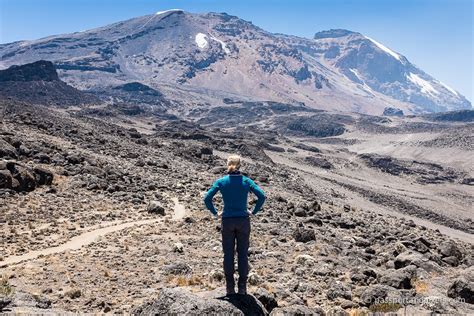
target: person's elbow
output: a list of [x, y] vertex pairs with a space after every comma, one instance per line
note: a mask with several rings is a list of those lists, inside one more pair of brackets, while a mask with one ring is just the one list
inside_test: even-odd
[[207, 193], [204, 197], [203, 201], [204, 203], [207, 207], [211, 204], [212, 200], [212, 197], [208, 194]]

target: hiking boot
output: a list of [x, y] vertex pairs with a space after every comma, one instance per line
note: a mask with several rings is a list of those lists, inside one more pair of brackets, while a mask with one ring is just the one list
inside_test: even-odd
[[244, 295], [248, 294], [247, 293], [246, 281], [245, 283], [243, 282], [239, 282], [238, 287], [238, 294]]
[[229, 278], [228, 280], [226, 277], [226, 294], [229, 295], [236, 294], [235, 289], [235, 284], [233, 278], [231, 279]]
[[238, 294], [243, 295], [247, 295], [247, 291], [245, 287], [240, 288], [239, 286], [238, 293]]

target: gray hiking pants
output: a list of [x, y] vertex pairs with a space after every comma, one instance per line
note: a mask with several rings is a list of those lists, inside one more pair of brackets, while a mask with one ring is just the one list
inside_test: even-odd
[[238, 289], [245, 291], [246, 289], [247, 278], [249, 269], [248, 264], [248, 254], [250, 231], [250, 221], [249, 217], [230, 217], [226, 218], [222, 218], [222, 225], [221, 229], [222, 235], [222, 243], [224, 255], [224, 270], [226, 281], [226, 287], [228, 292], [234, 291], [235, 282], [234, 279], [234, 255], [236, 243], [237, 243], [238, 263], [238, 270], [239, 274]]

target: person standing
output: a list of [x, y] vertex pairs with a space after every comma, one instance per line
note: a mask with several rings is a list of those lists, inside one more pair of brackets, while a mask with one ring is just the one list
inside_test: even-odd
[[[238, 260], [238, 271], [239, 275], [238, 284], [238, 294], [247, 294], [248, 260], [248, 253], [250, 233], [250, 216], [256, 215], [261, 209], [266, 199], [265, 195], [261, 188], [253, 181], [240, 173], [241, 159], [239, 155], [230, 155], [227, 160], [227, 175], [215, 181], [205, 196], [204, 201], [206, 206], [216, 219], [218, 215], [217, 211], [214, 206], [212, 200], [215, 194], [220, 191], [223, 197], [224, 205], [221, 224], [222, 244], [224, 255], [224, 271], [226, 283], [226, 294], [235, 294], [234, 265], [234, 260], [235, 246], [237, 246]], [[248, 193], [251, 192], [257, 196], [257, 200], [255, 206], [251, 212], [247, 208]]]

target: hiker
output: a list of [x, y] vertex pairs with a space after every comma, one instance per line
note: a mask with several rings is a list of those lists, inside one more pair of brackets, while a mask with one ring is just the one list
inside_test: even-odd
[[[238, 270], [239, 274], [238, 285], [238, 294], [247, 294], [248, 258], [248, 254], [250, 231], [250, 216], [256, 215], [260, 210], [265, 200], [264, 192], [250, 179], [240, 173], [241, 159], [238, 155], [230, 155], [227, 160], [227, 175], [215, 181], [211, 188], [207, 193], [204, 199], [205, 205], [211, 212], [214, 218], [218, 219], [218, 214], [212, 202], [214, 196], [219, 190], [223, 197], [224, 205], [222, 216], [221, 228], [222, 236], [222, 244], [224, 255], [224, 270], [226, 282], [226, 289], [227, 295], [235, 294], [234, 265], [234, 255], [235, 245], [237, 242], [238, 264]], [[247, 210], [247, 200], [249, 191], [254, 193], [258, 199], [252, 211]]]

